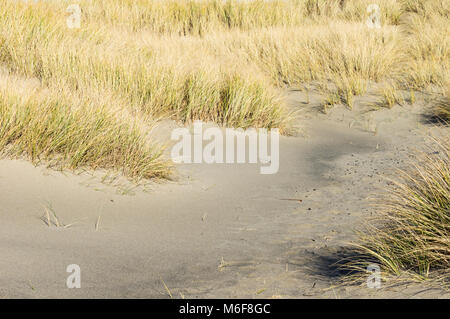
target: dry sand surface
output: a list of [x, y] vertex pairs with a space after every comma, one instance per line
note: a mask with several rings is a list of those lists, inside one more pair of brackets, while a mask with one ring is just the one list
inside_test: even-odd
[[[22, 160], [0, 160], [0, 297], [52, 298], [109, 297], [180, 298], [232, 298], [310, 298], [387, 297], [391, 298], [450, 297], [449, 293], [427, 284], [410, 283], [373, 290], [364, 286], [331, 288], [340, 277], [331, 267], [354, 237], [354, 229], [373, 212], [368, 198], [387, 183], [381, 175], [390, 176], [407, 161], [409, 152], [422, 146], [429, 130], [443, 130], [426, 123], [424, 102], [365, 113], [359, 103], [354, 111], [337, 106], [328, 114], [321, 114], [315, 110], [314, 95], [307, 106], [301, 93], [293, 91], [288, 94], [292, 105], [303, 112], [297, 125], [302, 128], [298, 136], [280, 137], [280, 171], [273, 175], [259, 175], [259, 165], [177, 164], [177, 180], [131, 189], [103, 185], [95, 175], [63, 173], [32, 165]], [[66, 288], [66, 266], [77, 263], [81, 268], [81, 289]], [[50, 202], [62, 224], [76, 223], [69, 227], [48, 227], [41, 219], [46, 204]]]

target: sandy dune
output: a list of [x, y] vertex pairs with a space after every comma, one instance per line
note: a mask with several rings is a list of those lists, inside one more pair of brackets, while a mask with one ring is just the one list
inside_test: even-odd
[[[426, 133], [434, 128], [423, 121], [424, 106], [407, 106], [367, 113], [357, 109], [352, 111], [338, 107], [326, 115], [316, 113], [313, 101], [298, 122], [302, 133], [294, 137], [280, 137], [280, 171], [274, 175], [259, 175], [259, 165], [249, 164], [232, 165], [208, 164], [177, 165], [177, 181], [153, 184], [145, 191], [140, 187], [120, 193], [116, 187], [107, 186], [86, 174], [60, 173], [19, 160], [1, 160], [0, 168], [0, 297], [49, 298], [110, 297], [169, 298], [169, 292], [174, 298], [281, 297], [305, 298], [388, 297], [450, 297], [450, 295], [421, 283], [374, 290], [363, 287], [344, 287], [326, 290], [338, 279], [329, 266], [354, 237], [353, 229], [373, 212], [367, 198], [386, 183], [380, 175], [390, 175], [393, 169], [402, 167], [408, 159], [408, 152], [424, 143]], [[61, 223], [74, 225], [67, 228], [47, 227], [41, 219], [45, 203], [51, 203]], [[82, 288], [69, 290], [66, 285], [68, 264], [80, 264]], [[299, 92], [291, 92], [290, 98], [294, 107], [305, 108], [304, 99]]]

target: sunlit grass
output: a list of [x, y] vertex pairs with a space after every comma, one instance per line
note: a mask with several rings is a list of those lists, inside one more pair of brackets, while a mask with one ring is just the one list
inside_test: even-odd
[[364, 268], [369, 263], [378, 263], [386, 274], [392, 276], [405, 276], [415, 280], [434, 279], [438, 278], [446, 280], [450, 279], [450, 147], [448, 132], [443, 135], [433, 139], [432, 147], [425, 152], [418, 154], [415, 159], [415, 164], [408, 169], [400, 172], [392, 181], [386, 192], [377, 197], [377, 212], [375, 217], [370, 220], [364, 230], [359, 233], [359, 241], [354, 244], [365, 258], [351, 260], [346, 266], [353, 269]]
[[24, 157], [37, 164], [44, 160], [48, 165], [59, 169], [68, 168], [76, 170], [87, 167], [93, 169], [110, 169], [119, 172], [132, 179], [138, 180], [144, 178], [166, 178], [170, 172], [170, 164], [161, 158], [162, 150], [161, 146], [150, 144], [144, 131], [145, 127], [129, 115], [122, 113], [106, 101], [103, 97], [93, 98], [87, 101], [83, 99], [55, 89], [44, 89], [23, 87], [20, 80], [7, 76], [7, 85], [0, 88], [0, 147], [2, 154], [12, 157]]
[[[294, 0], [290, 1], [183, 1], [119, 0], [79, 1], [82, 12], [80, 29], [69, 29], [66, 24], [68, 3], [50, 0], [26, 3], [22, 1], [0, 0], [0, 64], [13, 74], [39, 81], [48, 94], [42, 93], [39, 101], [10, 98], [11, 92], [3, 92], [4, 109], [12, 110], [32, 108], [36, 117], [40, 109], [45, 115], [57, 114], [75, 118], [91, 114], [95, 120], [105, 115], [104, 125], [112, 125], [110, 134], [125, 137], [123, 125], [133, 126], [136, 121], [150, 126], [158, 119], [169, 118], [184, 124], [197, 120], [212, 121], [224, 126], [279, 128], [282, 133], [290, 134], [294, 116], [284, 103], [282, 89], [289, 87], [304, 87], [311, 84], [323, 94], [323, 104], [327, 107], [341, 103], [353, 108], [355, 96], [364, 94], [372, 83], [389, 83], [382, 95], [388, 107], [401, 102], [396, 90], [437, 92], [449, 85], [449, 47], [448, 0], [415, 2], [411, 1], [377, 0], [381, 13], [382, 29], [370, 29], [366, 26], [368, 0], [345, 1]], [[26, 144], [16, 141], [16, 149], [36, 160], [36, 151], [42, 159], [59, 154], [70, 168], [82, 165], [110, 167], [127, 171], [130, 176], [152, 176], [143, 163], [149, 159], [138, 161], [141, 151], [126, 156], [136, 162], [133, 167], [126, 168], [131, 162], [118, 161], [107, 153], [96, 149], [95, 155], [81, 156], [70, 147], [50, 148], [49, 137], [33, 135], [39, 150], [31, 152]], [[141, 145], [146, 145], [145, 136], [130, 132], [130, 138]], [[24, 118], [15, 124], [19, 130], [35, 123]], [[117, 112], [131, 116], [116, 122], [108, 119]], [[101, 104], [96, 100], [103, 93], [108, 97]], [[50, 122], [45, 124], [57, 130], [64, 128]], [[71, 143], [93, 143], [88, 141], [74, 141]], [[76, 138], [92, 138], [91, 134]], [[86, 109], [78, 114], [82, 104]]]

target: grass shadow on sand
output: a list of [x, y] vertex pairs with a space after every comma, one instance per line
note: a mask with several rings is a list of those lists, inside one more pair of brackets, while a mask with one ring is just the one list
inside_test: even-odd
[[426, 112], [422, 116], [422, 123], [430, 125], [437, 125], [450, 126], [450, 99], [447, 94], [443, 96], [439, 96], [433, 103], [432, 107]]
[[434, 111], [427, 112], [421, 115], [421, 123], [426, 125], [437, 126], [450, 126], [449, 118], [444, 115], [440, 114], [438, 114], [433, 110]]
[[[360, 250], [352, 247], [339, 247], [333, 248], [328, 247], [319, 249], [317, 252], [308, 252], [306, 256], [306, 267], [308, 275], [310, 275], [325, 280], [335, 282], [339, 282], [351, 277], [364, 275], [366, 273], [363, 264], [377, 264], [376, 259], [366, 254], [362, 254]], [[357, 267], [348, 266], [353, 261], [364, 261]]]

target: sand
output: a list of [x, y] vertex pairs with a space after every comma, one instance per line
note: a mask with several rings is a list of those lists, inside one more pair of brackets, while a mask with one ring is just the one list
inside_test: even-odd
[[[376, 290], [361, 286], [332, 287], [339, 277], [330, 266], [355, 237], [354, 229], [375, 211], [370, 205], [369, 197], [388, 183], [382, 176], [390, 176], [407, 163], [409, 151], [422, 146], [429, 130], [442, 130], [426, 123], [424, 114], [427, 110], [424, 102], [370, 112], [358, 100], [354, 111], [338, 106], [325, 115], [317, 111], [319, 97], [312, 94], [308, 105], [300, 92], [290, 91], [289, 96], [290, 104], [302, 112], [297, 124], [301, 129], [299, 135], [280, 138], [280, 171], [273, 175], [259, 175], [259, 164], [179, 164], [175, 181], [149, 184], [145, 187], [112, 187], [99, 182], [100, 174], [59, 172], [21, 160], [0, 160], [0, 298], [206, 298], [384, 298], [450, 297], [449, 293], [427, 284], [410, 283]], [[68, 289], [66, 266], [77, 263], [81, 268], [81, 289]], [[45, 205], [52, 205], [62, 226], [74, 223], [69, 227], [49, 227], [39, 218], [45, 214]], [[157, 134], [166, 139], [174, 123], [163, 123]]]

